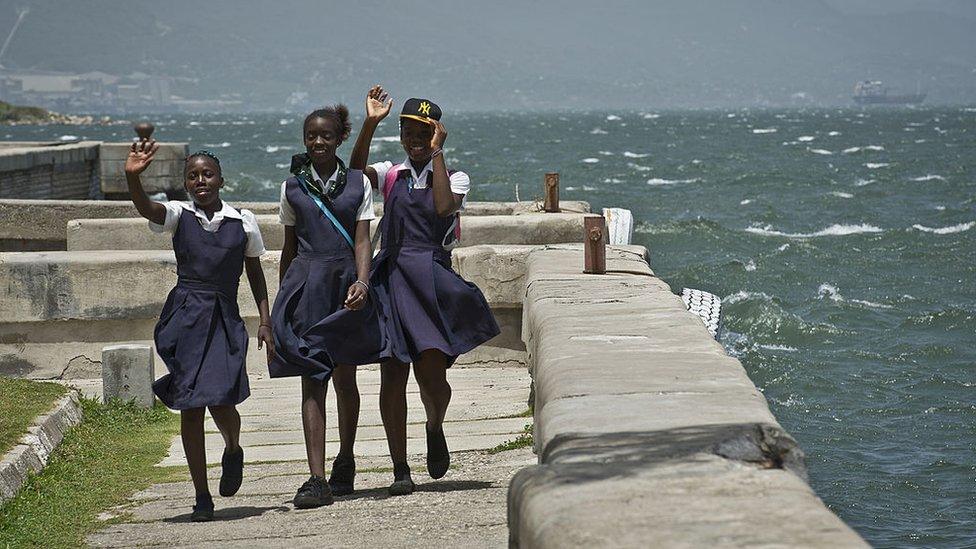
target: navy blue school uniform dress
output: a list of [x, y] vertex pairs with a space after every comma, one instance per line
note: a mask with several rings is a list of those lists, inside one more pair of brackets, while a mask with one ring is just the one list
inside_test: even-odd
[[[436, 215], [431, 184], [432, 164], [428, 163], [418, 176], [408, 162], [394, 166], [388, 162], [373, 165], [386, 195], [380, 229], [382, 233], [382, 249], [373, 262], [371, 281], [384, 310], [391, 357], [405, 363], [415, 362], [424, 350], [436, 349], [447, 355], [449, 367], [460, 356], [499, 334], [499, 328], [483, 295], [476, 285], [465, 280], [452, 269], [450, 249], [456, 244], [455, 231], [459, 219], [457, 214], [445, 218]], [[462, 172], [453, 172], [451, 176], [452, 191], [459, 194], [467, 194], [468, 176]]]
[[238, 307], [237, 293], [245, 256], [257, 257], [264, 253], [264, 245], [253, 214], [246, 210], [238, 211], [225, 202], [211, 220], [193, 204], [168, 201], [166, 219], [163, 225], [149, 224], [154, 231], [171, 233], [177, 264], [178, 283], [168, 295], [154, 332], [156, 350], [169, 372], [153, 384], [154, 393], [168, 408], [180, 410], [223, 405], [235, 405], [244, 401], [250, 394], [245, 364], [248, 342], [248, 335]]
[[[295, 175], [282, 184], [280, 222], [294, 226], [298, 250], [283, 279], [272, 310], [272, 319], [275, 342], [275, 357], [269, 365], [270, 377], [304, 376], [320, 381], [328, 380], [335, 365], [358, 365], [379, 362], [384, 351], [385, 341], [375, 297], [371, 291], [364, 307], [358, 311], [347, 310], [344, 305], [349, 287], [357, 280], [354, 251], [350, 244], [315, 202], [306, 187]], [[357, 221], [374, 219], [371, 188], [362, 171], [349, 169], [346, 175], [346, 184], [327, 206], [349, 236], [354, 239]], [[311, 168], [311, 176], [323, 187], [320, 176]], [[328, 181], [334, 182], [340, 174], [338, 168]]]

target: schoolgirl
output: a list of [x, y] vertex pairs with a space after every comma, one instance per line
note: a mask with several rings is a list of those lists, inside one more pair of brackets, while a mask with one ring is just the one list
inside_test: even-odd
[[[411, 362], [426, 412], [427, 470], [432, 478], [441, 478], [449, 468], [450, 456], [443, 429], [444, 418], [452, 393], [445, 373], [460, 354], [466, 353], [500, 333], [497, 324], [481, 291], [451, 269], [451, 250], [460, 236], [460, 215], [470, 183], [465, 172], [448, 170], [443, 153], [447, 132], [441, 121], [441, 109], [431, 101], [413, 98], [406, 101], [400, 115], [400, 140], [407, 157], [401, 163], [383, 162], [371, 165], [365, 171], [373, 186], [383, 190], [384, 214], [381, 221], [382, 249], [374, 260], [370, 279], [385, 315], [385, 326], [391, 358], [381, 364], [380, 407], [394, 468], [394, 480], [389, 489], [391, 495], [410, 494], [415, 489], [406, 460], [406, 386]], [[363, 131], [371, 139], [375, 124], [365, 124]]]
[[171, 234], [177, 265], [178, 282], [169, 294], [154, 332], [156, 350], [170, 372], [152, 384], [155, 394], [166, 406], [181, 412], [181, 436], [196, 495], [191, 521], [205, 521], [213, 519], [214, 505], [207, 481], [204, 416], [207, 407], [225, 441], [219, 492], [223, 497], [237, 493], [242, 481], [244, 453], [239, 444], [241, 419], [235, 407], [250, 395], [245, 363], [248, 335], [238, 309], [238, 283], [245, 268], [260, 316], [258, 347], [266, 345], [269, 357], [273, 350], [266, 284], [259, 258], [265, 250], [255, 217], [250, 211], [236, 209], [220, 199], [219, 193], [224, 183], [218, 158], [210, 152], [199, 151], [186, 158], [183, 183], [193, 202], [156, 202], [147, 198], [139, 176], [151, 163], [159, 147], [154, 141], [142, 141], [132, 145], [125, 164], [125, 173], [132, 200], [140, 214], [149, 220], [152, 231]]
[[[276, 355], [269, 365], [271, 377], [301, 376], [302, 396], [302, 419], [310, 477], [298, 490], [293, 503], [300, 509], [332, 504], [334, 495], [345, 495], [354, 491], [355, 463], [353, 451], [360, 406], [355, 365], [379, 362], [386, 341], [368, 279], [372, 254], [369, 232], [370, 221], [374, 219], [371, 184], [363, 177], [364, 160], [353, 159], [348, 169], [336, 155], [336, 150], [349, 135], [348, 109], [343, 104], [314, 111], [303, 122], [303, 136], [306, 153], [292, 157], [291, 176], [281, 186], [280, 221], [285, 227], [285, 239], [280, 262], [280, 287], [272, 312]], [[337, 394], [340, 446], [327, 483], [324, 478], [325, 444], [325, 397], [330, 376]], [[388, 112], [391, 105], [381, 87], [375, 87], [368, 92], [367, 104], [371, 114]]]

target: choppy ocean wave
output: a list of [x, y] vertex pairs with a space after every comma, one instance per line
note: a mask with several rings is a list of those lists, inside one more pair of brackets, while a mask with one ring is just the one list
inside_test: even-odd
[[925, 226], [918, 224], [914, 224], [912, 228], [919, 231], [942, 235], [958, 233], [970, 230], [976, 225], [976, 221], [972, 221], [950, 226], [934, 228]]
[[815, 232], [807, 233], [789, 233], [776, 230], [768, 225], [760, 227], [752, 226], [745, 229], [746, 232], [767, 236], [773, 236], [802, 239], [807, 238], [813, 238], [831, 236], [843, 236], [870, 233], [878, 233], [883, 232], [883, 229], [869, 224], [864, 223], [855, 225], [847, 224], [835, 224]]

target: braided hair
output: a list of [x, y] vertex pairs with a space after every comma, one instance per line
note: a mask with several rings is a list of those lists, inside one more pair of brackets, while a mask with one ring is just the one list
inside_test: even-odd
[[204, 149], [200, 149], [192, 153], [185, 158], [185, 168], [192, 159], [199, 157], [206, 157], [211, 159], [216, 164], [217, 168], [218, 174], [222, 175], [222, 170], [219, 158], [212, 152]]

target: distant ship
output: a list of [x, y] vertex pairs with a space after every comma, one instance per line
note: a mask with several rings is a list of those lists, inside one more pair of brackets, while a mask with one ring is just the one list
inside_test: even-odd
[[922, 103], [926, 96], [926, 93], [904, 94], [895, 95], [888, 93], [888, 90], [881, 81], [870, 81], [866, 80], [857, 83], [855, 87], [853, 98], [854, 102], [860, 105], [885, 104], [894, 105], [902, 105], [909, 104], [913, 105]]

